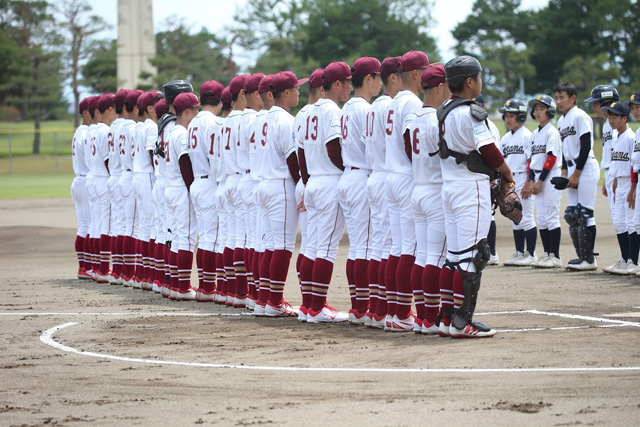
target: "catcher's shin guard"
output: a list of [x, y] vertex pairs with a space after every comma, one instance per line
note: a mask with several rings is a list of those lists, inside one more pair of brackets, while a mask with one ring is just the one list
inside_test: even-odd
[[578, 224], [577, 213], [579, 212], [578, 207], [574, 206], [568, 206], [565, 211], [564, 216], [565, 220], [569, 226], [569, 233], [577, 255], [581, 257], [579, 240], [578, 233]]
[[592, 244], [592, 235], [588, 228], [588, 222], [594, 215], [594, 211], [578, 204], [577, 209], [578, 209], [577, 220], [578, 225], [577, 227], [577, 231], [579, 246], [579, 256], [582, 260], [586, 260], [592, 263], [594, 254]]
[[456, 309], [452, 322], [456, 329], [463, 329], [472, 319], [476, 306], [477, 297], [481, 281], [482, 271], [486, 266], [491, 256], [490, 248], [486, 238], [480, 240], [477, 244], [459, 253], [464, 253], [477, 250], [474, 256], [460, 260], [458, 263], [473, 262], [477, 272], [464, 272], [458, 264], [458, 271], [463, 279], [463, 289], [464, 299], [459, 309]]

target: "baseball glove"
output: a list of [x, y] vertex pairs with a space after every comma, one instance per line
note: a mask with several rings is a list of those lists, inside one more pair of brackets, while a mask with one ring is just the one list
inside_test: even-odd
[[569, 179], [565, 177], [559, 176], [555, 177], [551, 179], [551, 184], [558, 190], [563, 190], [568, 187], [567, 186]]
[[511, 220], [514, 224], [518, 225], [522, 218], [522, 205], [519, 197], [515, 189], [515, 184], [504, 179], [500, 179], [500, 185], [496, 200], [498, 206], [501, 214]]

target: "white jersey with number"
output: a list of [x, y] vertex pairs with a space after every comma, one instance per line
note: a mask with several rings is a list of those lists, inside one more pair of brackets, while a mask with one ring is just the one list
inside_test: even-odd
[[166, 163], [165, 176], [167, 187], [181, 187], [185, 185], [180, 169], [179, 160], [180, 156], [188, 154], [187, 139], [188, 133], [185, 127], [176, 123], [174, 127], [169, 132], [167, 142], [166, 140], [167, 147], [165, 151], [165, 159]]
[[[166, 153], [168, 145], [167, 146], [168, 137], [170, 130], [174, 127], [176, 123], [175, 121], [171, 121], [166, 124], [163, 129], [158, 136], [158, 147], [165, 153]], [[155, 171], [155, 175], [159, 177], [164, 177], [166, 168], [166, 159], [158, 155], [154, 155], [154, 159], [156, 166]]]
[[91, 151], [92, 155], [90, 169], [94, 177], [109, 177], [109, 173], [105, 163], [109, 155], [108, 148], [109, 150], [109, 139], [113, 137], [112, 133], [110, 131], [110, 127], [104, 123], [98, 123], [96, 126], [91, 135], [92, 144]]
[[369, 167], [374, 172], [382, 172], [386, 171], [385, 167], [386, 157], [386, 137], [388, 132], [387, 123], [388, 109], [393, 99], [388, 95], [382, 95], [373, 102], [366, 121], [367, 125], [365, 132], [367, 135], [365, 144], [366, 146], [366, 155]]
[[143, 122], [139, 122], [138, 125], [136, 137], [134, 140], [133, 155], [133, 171], [140, 173], [154, 173], [151, 157], [148, 152], [151, 145], [155, 145], [155, 141], [157, 140], [157, 125], [150, 119], [148, 119]]
[[251, 140], [253, 135], [253, 125], [258, 113], [256, 110], [247, 107], [242, 113], [240, 120], [240, 136], [237, 155], [238, 165], [242, 171], [250, 170], [250, 154], [252, 142]]
[[111, 125], [111, 129], [112, 137], [109, 143], [109, 171], [111, 176], [116, 176], [121, 175], [122, 169], [118, 144], [118, 137], [120, 130], [120, 128], [124, 125], [125, 121], [123, 118], [116, 118]]
[[254, 180], [258, 179], [257, 173], [253, 170], [257, 168], [257, 153], [258, 155], [257, 147], [258, 143], [264, 138], [266, 138], [266, 130], [264, 126], [266, 119], [269, 110], [263, 109], [258, 112], [251, 126], [250, 135], [250, 165], [251, 175]]
[[526, 173], [528, 169], [528, 165], [531, 154], [531, 132], [523, 125], [515, 132], [509, 131], [502, 137], [501, 144], [502, 152], [506, 162], [513, 173]]
[[82, 124], [75, 130], [72, 142], [72, 162], [73, 170], [76, 176], [86, 176], [89, 170], [86, 163], [85, 158], [84, 140], [89, 128], [87, 125]]
[[234, 110], [226, 117], [224, 125], [224, 131], [221, 135], [222, 140], [221, 140], [224, 152], [223, 157], [227, 175], [232, 175], [237, 173], [244, 174], [246, 169], [242, 169], [239, 165], [238, 158], [238, 148], [240, 144], [240, 120], [241, 122], [242, 111]]
[[616, 177], [625, 177], [629, 178], [631, 174], [631, 170], [632, 166], [631, 161], [634, 152], [635, 138], [633, 130], [627, 127], [626, 131], [619, 135], [611, 141], [611, 155], [609, 171], [609, 176]]
[[[547, 154], [550, 153], [558, 159], [560, 159], [561, 151], [561, 143], [559, 133], [555, 127], [551, 123], [547, 123], [544, 127], [535, 129], [531, 136], [531, 152], [530, 169], [535, 170], [543, 170], [546, 162]], [[553, 168], [561, 168], [561, 161], [557, 160]]]
[[303, 127], [303, 142], [308, 173], [311, 177], [327, 175], [341, 175], [343, 171], [333, 164], [328, 155], [326, 144], [335, 139], [341, 140], [342, 136], [340, 123], [341, 111], [337, 104], [333, 101], [328, 99], [320, 99], [307, 113]]
[[85, 132], [83, 142], [84, 158], [87, 169], [87, 176], [93, 176], [92, 171], [91, 165], [92, 161], [92, 134], [96, 127], [96, 125], [92, 123], [88, 127], [87, 131]]
[[132, 148], [134, 135], [137, 128], [137, 122], [130, 119], [126, 119], [125, 124], [121, 127], [120, 131], [122, 136], [119, 137], [119, 144], [122, 144], [120, 153], [121, 159], [121, 166], [123, 171], [132, 171], [133, 167]]
[[226, 118], [218, 118], [218, 134], [214, 147], [214, 152], [215, 162], [217, 166], [217, 173], [215, 176], [216, 181], [220, 184], [225, 182], [228, 175], [226, 169], [224, 158], [225, 153], [223, 141], [225, 137], [225, 128]]
[[262, 133], [256, 142], [256, 153], [257, 178], [263, 180], [269, 180], [284, 179], [293, 181], [287, 165], [286, 159], [296, 150], [296, 145], [294, 131], [294, 118], [290, 113], [278, 106], [274, 106], [269, 111], [263, 126], [265, 138]]
[[420, 100], [413, 92], [406, 90], [401, 90], [392, 101], [387, 112], [386, 127], [386, 158], [385, 167], [388, 172], [393, 173], [411, 175], [412, 171], [411, 161], [407, 156], [405, 148], [404, 134], [415, 118], [417, 113], [423, 105]]
[[593, 123], [591, 118], [584, 111], [577, 107], [573, 107], [570, 111], [558, 119], [558, 130], [561, 138], [563, 154], [566, 161], [574, 161], [579, 157], [581, 146], [580, 137], [585, 134], [590, 133], [590, 148], [588, 158], [594, 158], [593, 147]]
[[439, 155], [431, 156], [428, 154], [438, 152], [438, 142], [439, 136], [437, 114], [437, 110], [430, 106], [423, 106], [417, 114], [415, 119], [411, 124], [409, 128], [412, 147], [412, 164], [414, 180], [414, 185], [421, 185], [442, 183], [442, 174]]
[[602, 158], [600, 167], [603, 169], [609, 168], [611, 160], [611, 144], [613, 139], [617, 138], [618, 134], [617, 130], [613, 130], [610, 125], [608, 119], [606, 119], [602, 127], [602, 141], [603, 145]]
[[[448, 146], [451, 150], [465, 154], [469, 154], [473, 151], [479, 151], [481, 147], [490, 144], [497, 144], [494, 136], [485, 122], [475, 120], [471, 115], [470, 106], [466, 105], [462, 105], [452, 110], [447, 116], [444, 123], [444, 137]], [[442, 173], [444, 182], [467, 181], [478, 181], [487, 180], [490, 178], [485, 174], [472, 172], [467, 168], [466, 161], [458, 165], [454, 157], [441, 160]]]
[[210, 134], [209, 139], [207, 142], [207, 155], [209, 163], [209, 171], [210, 179], [217, 179], [220, 174], [220, 169], [224, 170], [224, 166], [222, 163], [220, 144], [220, 135], [222, 131], [223, 121], [220, 117], [214, 116], [214, 120], [209, 129]]
[[296, 140], [297, 147], [303, 148], [304, 134], [306, 130], [306, 124], [305, 122], [307, 113], [314, 106], [311, 104], [306, 104], [300, 110], [295, 117], [294, 122], [294, 129]]
[[369, 166], [366, 159], [364, 142], [368, 115], [371, 110], [371, 104], [361, 97], [353, 97], [345, 103], [342, 109], [341, 123], [342, 133], [342, 141], [341, 150], [344, 168], [350, 167], [368, 170]]
[[197, 115], [190, 123], [188, 129], [188, 136], [187, 140], [188, 148], [188, 152], [191, 162], [194, 177], [198, 178], [203, 176], [207, 176], [211, 174], [211, 167], [209, 159], [209, 152], [212, 148], [215, 137], [214, 128], [217, 122], [216, 117], [211, 111], [200, 111]]

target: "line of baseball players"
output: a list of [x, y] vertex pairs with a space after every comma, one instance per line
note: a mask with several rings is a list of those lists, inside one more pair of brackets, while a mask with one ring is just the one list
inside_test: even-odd
[[[71, 188], [79, 219], [76, 246], [79, 262], [78, 277], [156, 291], [171, 299], [207, 301], [251, 309], [256, 316], [294, 316], [309, 323], [348, 321], [387, 330], [459, 337], [493, 336], [496, 331], [472, 319], [482, 270], [490, 260], [491, 216], [490, 175], [472, 169], [467, 159], [475, 153], [510, 182], [524, 183], [514, 165], [504, 161], [523, 154], [518, 150], [500, 153], [495, 128], [473, 101], [482, 91], [481, 66], [473, 57], [457, 57], [445, 66], [430, 64], [424, 52], [411, 51], [400, 57], [359, 59], [351, 66], [337, 61], [301, 80], [289, 71], [266, 76], [258, 74], [236, 76], [225, 89], [218, 81], [204, 82], [196, 98], [189, 82], [179, 80], [164, 84], [164, 93], [132, 90], [86, 98], [79, 106], [83, 121], [73, 138], [73, 164], [76, 177]], [[542, 96], [531, 102], [531, 114], [541, 121], [540, 138], [547, 147], [533, 155], [523, 205], [528, 216], [527, 194], [551, 193], [544, 179], [557, 171], [549, 157], [559, 155], [559, 144], [539, 116], [551, 117], [552, 102]], [[347, 313], [338, 312], [326, 302], [338, 246], [346, 224], [350, 244], [346, 267], [352, 309]], [[302, 303], [296, 308], [282, 298], [299, 226], [302, 242], [296, 262]], [[545, 253], [559, 258], [559, 223], [548, 220]], [[294, 118], [289, 111], [298, 104], [299, 87], [308, 82], [309, 101]], [[579, 265], [590, 262], [589, 253], [580, 251], [590, 229], [583, 229], [576, 244]], [[541, 206], [559, 206], [559, 198], [536, 197], [542, 236]], [[577, 152], [565, 152], [563, 158], [573, 175], [580, 145]], [[190, 282], [194, 250], [199, 280], [196, 288]], [[449, 105], [445, 116], [437, 118], [436, 109]], [[448, 157], [442, 150], [443, 135], [447, 135]], [[577, 195], [577, 211], [588, 208]], [[529, 217], [519, 230], [529, 232]], [[581, 135], [566, 130], [565, 139]], [[505, 119], [512, 113], [505, 105]]]

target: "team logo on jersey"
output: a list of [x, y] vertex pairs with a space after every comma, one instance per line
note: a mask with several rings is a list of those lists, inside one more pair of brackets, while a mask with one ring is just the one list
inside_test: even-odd
[[604, 132], [603, 134], [602, 141], [603, 139], [603, 144], [611, 140], [612, 140], [612, 131], [607, 131], [609, 132]]
[[636, 141], [634, 145], [634, 152], [640, 152], [640, 141]]
[[508, 146], [503, 147], [503, 154], [506, 158], [509, 155], [515, 154], [519, 154], [524, 155], [525, 153], [524, 146], [520, 145], [512, 145]]
[[620, 151], [612, 151], [611, 156], [611, 160], [614, 161], [629, 161], [629, 154], [628, 152]]
[[538, 145], [532, 145], [531, 150], [531, 154], [532, 156], [538, 154], [545, 154], [546, 152], [546, 144], [540, 144]]
[[569, 136], [576, 135], [577, 133], [574, 125], [570, 127], [564, 128], [560, 130], [559, 131], [561, 139], [564, 143], [565, 138]]

